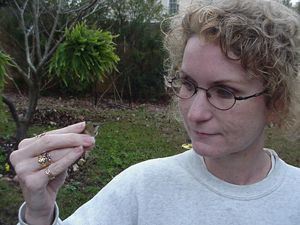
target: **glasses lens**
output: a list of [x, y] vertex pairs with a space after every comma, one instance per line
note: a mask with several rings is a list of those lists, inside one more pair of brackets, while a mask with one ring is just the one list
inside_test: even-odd
[[176, 95], [181, 98], [188, 98], [192, 97], [195, 92], [195, 87], [193, 83], [189, 81], [183, 79], [177, 78], [175, 79], [173, 79], [171, 85], [173, 90], [175, 94]]
[[232, 92], [224, 88], [220, 87], [212, 87], [206, 92], [208, 92], [207, 95], [208, 101], [217, 108], [223, 110], [225, 110], [231, 108], [235, 103], [235, 98]]

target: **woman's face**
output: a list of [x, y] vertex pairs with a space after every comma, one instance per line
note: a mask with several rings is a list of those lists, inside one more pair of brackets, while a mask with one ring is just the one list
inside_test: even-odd
[[[267, 110], [263, 95], [245, 100], [237, 101], [231, 109], [224, 111], [215, 108], [208, 102], [205, 91], [198, 90], [197, 94], [189, 99], [180, 99], [179, 104], [180, 110], [183, 117], [186, 129], [191, 139], [194, 150], [201, 155], [216, 158], [225, 157], [231, 154], [248, 150], [251, 151], [256, 151], [263, 148], [264, 134], [264, 129], [267, 119]], [[257, 79], [250, 79], [238, 61], [229, 60], [222, 53], [219, 46], [213, 43], [208, 43], [196, 37], [191, 37], [188, 41], [184, 53], [180, 76], [184, 79], [192, 81], [199, 86], [207, 89], [215, 85], [228, 88], [237, 96], [248, 96], [262, 91], [263, 87], [262, 82]]]

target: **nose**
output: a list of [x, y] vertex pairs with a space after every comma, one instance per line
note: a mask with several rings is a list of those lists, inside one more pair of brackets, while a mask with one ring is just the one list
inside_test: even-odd
[[190, 100], [190, 106], [189, 106], [187, 118], [191, 121], [197, 123], [203, 122], [208, 120], [212, 118], [212, 107], [210, 103], [208, 102], [206, 90], [198, 89], [198, 91]]

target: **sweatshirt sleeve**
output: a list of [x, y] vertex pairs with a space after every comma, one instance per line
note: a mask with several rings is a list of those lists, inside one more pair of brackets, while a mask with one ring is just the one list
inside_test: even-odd
[[[25, 215], [26, 203], [24, 202], [20, 207], [19, 211], [18, 216], [19, 223], [16, 225], [28, 225], [25, 221]], [[54, 220], [52, 224], [53, 225], [61, 225], [62, 223], [62, 222], [59, 218], [59, 209], [56, 203], [55, 204]]]

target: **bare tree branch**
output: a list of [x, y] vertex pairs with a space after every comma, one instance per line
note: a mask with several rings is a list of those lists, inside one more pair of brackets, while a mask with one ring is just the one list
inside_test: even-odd
[[37, 67], [38, 70], [49, 60], [56, 50], [61, 42], [65, 39], [65, 36], [64, 35], [60, 37], [60, 38], [55, 44], [49, 51], [48, 53], [44, 55], [42, 59], [39, 63]]
[[29, 46], [30, 53], [30, 57], [32, 61], [34, 61], [36, 57], [36, 42], [35, 35], [32, 35], [31, 38], [31, 46]]
[[[36, 0], [32, 2], [33, 16], [33, 20], [34, 34], [37, 54], [38, 60], [41, 61], [42, 57], [41, 51], [40, 36], [39, 23], [40, 9], [40, 5], [39, 0]], [[32, 46], [33, 48], [35, 47], [33, 46]]]
[[78, 18], [81, 19], [85, 16], [88, 15], [92, 14], [91, 13], [91, 12], [89, 13], [85, 13], [90, 9], [92, 9], [92, 7], [96, 7], [97, 6], [98, 0], [94, 0], [89, 4], [88, 4], [84, 7], [82, 9], [78, 14]]
[[52, 43], [54, 34], [60, 17], [62, 8], [62, 0], [59, 0], [59, 2], [57, 8], [56, 15], [54, 21], [49, 37], [45, 46], [44, 57], [47, 55], [48, 55], [48, 53], [51, 43]]
[[20, 8], [16, 0], [14, 0], [14, 1], [16, 5], [19, 10], [21, 22], [21, 26], [24, 36], [24, 41], [26, 57], [26, 61], [33, 71], [36, 71], [36, 69], [32, 62], [30, 55], [30, 50], [28, 38], [29, 34], [32, 31], [26, 29], [25, 21], [24, 17], [24, 13], [28, 3], [28, 0], [25, 1], [23, 6], [24, 7]]
[[19, 95], [23, 95], [19, 87], [15, 81], [14, 78], [6, 74], [6, 77], [13, 83], [19, 94]]
[[94, 6], [94, 5], [98, 3], [99, 0], [91, 0], [91, 2], [86, 4], [74, 9], [70, 9], [65, 11], [62, 11], [63, 14], [75, 14], [79, 12], [80, 13], [89, 9]]
[[50, 35], [49, 31], [48, 31], [46, 26], [43, 21], [40, 22], [41, 24], [42, 31], [40, 31], [44, 33], [48, 36], [50, 36]]
[[16, 0], [14, 0], [14, 3], [18, 10], [19, 11], [21, 11], [21, 7], [20, 6]]
[[19, 123], [19, 119], [16, 108], [15, 107], [12, 101], [9, 100], [6, 96], [2, 95], [2, 100], [8, 107], [11, 113], [13, 119], [17, 124]]
[[85, 20], [86, 19], [93, 14], [107, 7], [104, 5], [103, 6], [99, 8], [100, 4], [97, 4], [90, 13], [89, 13], [84, 16], [83, 16], [82, 20]]
[[22, 77], [26, 83], [27, 85], [31, 85], [31, 81], [30, 81], [29, 77], [26, 72], [22, 69], [21, 68], [14, 60], [11, 60], [11, 62], [14, 68], [15, 67], [18, 71], [19, 73]]

